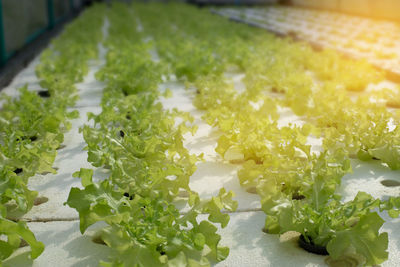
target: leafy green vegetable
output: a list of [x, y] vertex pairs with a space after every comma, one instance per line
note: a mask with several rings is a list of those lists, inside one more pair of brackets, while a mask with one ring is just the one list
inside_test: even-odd
[[1, 212], [0, 221], [0, 234], [5, 235], [8, 241], [0, 240], [0, 261], [2, 261], [9, 257], [15, 250], [19, 248], [22, 239], [26, 241], [30, 245], [31, 249], [31, 258], [34, 259], [38, 257], [42, 253], [44, 249], [44, 244], [36, 240], [34, 235], [28, 228], [25, 222], [15, 222], [8, 220], [3, 217], [6, 215], [5, 206], [0, 205]]
[[44, 245], [36, 240], [33, 234], [24, 222], [20, 221], [15, 222], [9, 219], [17, 220], [31, 209], [38, 193], [28, 189], [27, 184], [29, 178], [38, 173], [56, 173], [53, 165], [58, 149], [64, 140], [64, 134], [71, 126], [68, 120], [79, 117], [78, 111], [69, 111], [68, 108], [73, 106], [78, 98], [77, 91], [74, 84], [81, 81], [88, 71], [88, 60], [97, 57], [97, 45], [101, 38], [102, 11], [103, 7], [97, 6], [84, 14], [66, 28], [61, 36], [53, 41], [51, 46], [42, 53], [40, 62], [37, 66], [36, 73], [40, 81], [40, 85], [46, 90], [39, 92], [29, 91], [27, 85], [19, 89], [19, 96], [14, 99], [4, 94], [0, 96], [2, 106], [0, 113], [0, 234], [5, 235], [7, 240], [0, 240], [0, 264], [18, 249], [22, 238], [31, 246], [31, 259], [38, 257], [44, 249]]
[[[215, 261], [225, 260], [229, 253], [229, 248], [218, 245], [221, 238], [217, 233], [217, 227], [212, 223], [219, 223], [223, 229], [229, 223], [229, 215], [222, 211], [234, 211], [237, 207], [237, 203], [232, 201], [233, 193], [221, 189], [218, 195], [208, 200], [201, 200], [198, 195], [189, 188], [189, 178], [196, 169], [195, 164], [202, 156], [191, 155], [183, 145], [183, 134], [189, 131], [194, 134], [197, 128], [192, 125], [194, 119], [189, 114], [176, 110], [166, 111], [158, 101], [160, 94], [158, 87], [166, 70], [163, 62], [153, 62], [150, 56], [151, 43], [146, 44], [137, 40], [143, 36], [131, 26], [136, 24], [131, 10], [120, 4], [114, 4], [108, 15], [110, 22], [109, 36], [105, 42], [108, 49], [107, 63], [95, 76], [106, 83], [101, 105], [103, 111], [97, 115], [89, 112], [88, 119], [94, 121], [93, 125], [85, 125], [81, 128], [88, 152], [88, 160], [93, 166], [109, 168], [111, 173], [109, 177], [99, 182], [93, 178], [93, 170], [82, 169], [73, 176], [80, 177], [84, 188], [72, 188], [66, 204], [78, 211], [80, 218], [80, 229], [82, 233], [91, 225], [99, 221], [105, 222], [108, 226], [100, 231], [100, 237], [114, 252], [109, 262], [101, 262], [101, 266], [210, 266], [209, 258]], [[182, 213], [173, 203], [178, 198], [185, 202], [188, 210]], [[182, 192], [189, 194], [188, 198], [179, 197]], [[208, 215], [208, 219], [200, 219], [200, 214]], [[128, 19], [130, 27], [126, 27]], [[178, 118], [183, 122], [177, 123]]]
[[[221, 132], [216, 150], [223, 159], [242, 166], [238, 173], [240, 184], [251, 193], [257, 191], [261, 198], [263, 210], [267, 215], [265, 227], [267, 232], [279, 234], [289, 231], [299, 231], [308, 242], [327, 247], [331, 257], [336, 260], [349, 255], [360, 264], [378, 264], [387, 259], [387, 234], [378, 233], [383, 221], [374, 210], [387, 210], [390, 216], [398, 216], [398, 201], [395, 197], [388, 200], [376, 200], [361, 191], [352, 201], [342, 203], [336, 192], [344, 175], [351, 171], [350, 157], [356, 156], [363, 160], [377, 158], [393, 169], [397, 169], [398, 154], [397, 147], [399, 126], [389, 130], [388, 125], [393, 116], [383, 107], [362, 96], [356, 101], [351, 100], [348, 91], [362, 91], [368, 83], [380, 81], [383, 75], [365, 62], [356, 62], [343, 59], [334, 51], [314, 52], [310, 47], [283, 39], [278, 39], [257, 29], [229, 22], [201, 11], [179, 5], [172, 5], [161, 8], [155, 4], [151, 6], [136, 5], [135, 9], [140, 18], [144, 31], [152, 36], [161, 61], [172, 76], [186, 82], [188, 88], [195, 88], [194, 106], [207, 112], [202, 118]], [[307, 122], [302, 126], [291, 125], [280, 127], [278, 123], [279, 111], [282, 107], [288, 107]], [[235, 68], [244, 73], [245, 90], [239, 90], [224, 76]], [[307, 142], [310, 135], [323, 138], [322, 152], [314, 154]], [[205, 60], [215, 66], [214, 70], [201, 60]]]

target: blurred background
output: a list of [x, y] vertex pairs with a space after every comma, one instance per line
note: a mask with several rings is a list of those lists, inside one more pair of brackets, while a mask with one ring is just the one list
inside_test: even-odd
[[400, 0], [189, 0], [188, 2], [199, 4], [216, 5], [253, 5], [260, 4], [258, 5], [273, 4], [282, 4], [322, 9], [326, 10], [343, 12], [352, 14], [366, 16], [379, 19], [392, 19], [400, 21]]
[[77, 13], [85, 6], [92, 4], [93, 0], [0, 0], [0, 18], [1, 27], [0, 32], [1, 64], [4, 65], [6, 61], [14, 55], [23, 46], [32, 42], [41, 35], [47, 31], [52, 29], [66, 20], [70, 16]]
[[[70, 15], [80, 11], [83, 7], [91, 5], [96, 0], [0, 0], [1, 16], [0, 14], [2, 33], [0, 29], [1, 41], [1, 64], [4, 65], [7, 60], [19, 49], [28, 44], [38, 37], [47, 30], [49, 30], [61, 23]], [[188, 0], [188, 2], [202, 6], [209, 5], [263, 5], [280, 4], [322, 9], [342, 12], [382, 19], [387, 19], [400, 21], [400, 0]]]
[[[31, 55], [37, 54], [37, 49], [29, 48], [35, 46], [33, 43], [43, 42], [42, 47], [47, 44], [44, 40], [50, 40], [65, 21], [66, 22], [71, 19], [87, 6], [89, 6], [96, 2], [110, 2], [106, 0], [0, 0], [0, 65], [1, 69], [0, 72], [4, 72], [4, 68], [11, 66], [10, 60], [15, 58], [24, 51], [29, 49], [34, 50]], [[268, 5], [281, 5], [307, 8], [317, 10], [326, 10], [333, 11], [376, 19], [380, 19], [396, 21], [400, 21], [400, 0], [188, 0], [185, 1], [202, 7], [215, 6], [241, 6], [264, 7]], [[26, 65], [32, 56], [23, 57], [23, 63], [18, 65]], [[119, 0], [128, 2], [131, 0]], [[48, 32], [54, 32], [53, 36]]]

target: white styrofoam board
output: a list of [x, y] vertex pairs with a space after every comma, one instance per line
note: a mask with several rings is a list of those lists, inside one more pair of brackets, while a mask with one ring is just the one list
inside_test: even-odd
[[[184, 145], [191, 153], [204, 155], [204, 162], [197, 163], [197, 169], [190, 179], [190, 185], [191, 189], [199, 193], [201, 198], [209, 198], [218, 194], [219, 190], [223, 187], [227, 190], [232, 190], [235, 194], [234, 199], [238, 201], [238, 211], [244, 211], [260, 209], [261, 206], [258, 195], [246, 192], [241, 186], [237, 177], [237, 172], [240, 168], [240, 165], [231, 164], [223, 160], [221, 156], [215, 151], [218, 139], [221, 134], [220, 132], [204, 122], [201, 118], [205, 113], [198, 110], [193, 106], [192, 102], [195, 96], [194, 95], [193, 89], [186, 90], [183, 83], [175, 81], [170, 81], [160, 85], [160, 91], [162, 92], [168, 87], [174, 95], [170, 98], [161, 98], [160, 101], [166, 109], [176, 108], [182, 111], [189, 112], [195, 119], [194, 124], [198, 126], [198, 130], [193, 137], [190, 133], [184, 134]], [[288, 126], [290, 123], [294, 125], [301, 125], [305, 123], [288, 108], [277, 109], [281, 117], [278, 122], [278, 127]], [[310, 137], [308, 140], [308, 144], [312, 145], [312, 152], [321, 151], [321, 140], [316, 138]], [[230, 74], [228, 75], [235, 84], [235, 86], [239, 91], [244, 86], [240, 81], [244, 74], [240, 74], [234, 75]]]
[[[216, 265], [217, 266], [295, 266], [325, 266], [323, 257], [308, 253], [298, 247], [295, 239], [281, 242], [277, 236], [267, 235], [261, 232], [265, 217], [262, 212], [240, 212], [231, 214], [231, 221], [228, 227], [222, 230], [222, 244], [229, 245], [231, 249], [231, 253], [227, 260]], [[186, 136], [185, 145], [192, 153], [205, 153], [205, 162], [199, 163], [196, 173], [191, 177], [190, 184], [191, 188], [199, 193], [201, 197], [207, 198], [217, 194], [219, 188], [223, 187], [236, 193], [236, 199], [239, 203], [239, 211], [255, 209], [260, 207], [259, 197], [244, 191], [240, 186], [236, 176], [237, 166], [223, 162], [215, 152], [217, 134], [212, 135], [212, 128], [200, 120], [201, 112], [192, 110], [191, 103], [187, 101], [191, 97], [190, 92], [184, 90], [182, 85], [167, 84], [173, 91], [173, 98], [161, 100], [165, 107], [173, 107], [177, 105], [181, 110], [190, 111], [196, 119], [199, 130], [194, 137]], [[377, 178], [388, 177], [395, 178], [397, 174], [375, 162], [368, 163], [353, 161], [354, 173], [345, 177], [343, 181], [344, 194], [350, 199], [358, 192], [361, 180], [365, 190], [377, 197], [375, 189], [380, 180], [376, 180], [372, 177], [365, 177], [366, 173], [374, 172], [379, 174]], [[397, 246], [399, 234], [395, 227], [397, 220], [389, 219], [384, 228], [390, 233], [390, 259], [383, 266], [394, 266], [399, 253]], [[59, 248], [55, 248], [50, 257], [43, 254], [47, 262], [52, 262], [54, 258], [60, 257], [66, 252]], [[89, 257], [94, 262], [98, 254], [92, 258], [93, 252], [89, 251], [81, 254]], [[80, 266], [78, 261], [64, 266]], [[386, 188], [381, 185], [382, 194], [388, 194]], [[395, 188], [389, 188], [390, 193], [397, 192]], [[87, 238], [81, 237], [82, 241], [87, 242]], [[59, 203], [66, 201], [64, 196]], [[79, 185], [79, 181], [74, 181], [75, 185]], [[41, 263], [40, 258], [34, 264]], [[55, 243], [56, 247], [64, 245]], [[76, 124], [84, 123], [83, 119]], [[74, 230], [78, 232], [77, 224]], [[39, 264], [38, 266], [52, 266]], [[39, 226], [39, 234], [42, 228]], [[77, 161], [71, 160], [72, 164]]]
[[92, 242], [92, 236], [94, 232], [99, 226], [95, 225], [89, 228], [85, 235], [81, 235], [79, 228], [79, 221], [55, 221], [46, 223], [40, 222], [34, 222], [28, 223], [28, 227], [33, 231], [37, 239], [45, 244], [45, 251], [35, 260], [30, 260], [30, 247], [21, 248], [9, 258], [3, 262], [3, 267], [23, 267], [27, 266], [40, 267], [52, 267], [56, 266], [63, 267], [71, 266], [78, 267], [98, 266], [99, 260], [107, 260], [110, 250], [107, 246], [102, 245]]
[[215, 265], [216, 267], [245, 266], [251, 267], [266, 266], [293, 267], [291, 266], [325, 266], [324, 261], [325, 257], [309, 253], [299, 247], [295, 238], [289, 238], [290, 235], [281, 236], [265, 234], [262, 230], [265, 219], [265, 214], [260, 211], [256, 212], [245, 212], [230, 214], [230, 221], [227, 227], [219, 231], [222, 237], [221, 244], [230, 247], [230, 253], [226, 260]]
[[182, 111], [189, 112], [195, 119], [194, 124], [198, 126], [198, 130], [193, 137], [190, 133], [184, 134], [184, 146], [193, 154], [199, 154], [203, 153], [204, 162], [197, 162], [197, 169], [190, 179], [189, 185], [191, 189], [199, 193], [201, 198], [208, 198], [218, 195], [219, 190], [224, 186], [227, 191], [232, 190], [235, 194], [234, 199], [239, 202], [238, 210], [245, 210], [260, 209], [260, 204], [258, 195], [248, 193], [243, 190], [240, 185], [237, 176], [238, 165], [234, 165], [223, 161], [222, 159], [215, 151], [220, 133], [212, 127], [204, 122], [201, 118], [204, 112], [197, 110], [192, 103], [194, 97], [193, 92], [185, 89], [183, 83], [175, 81], [160, 84], [160, 91], [162, 92], [167, 88], [171, 89], [173, 96], [170, 98], [161, 98], [160, 101], [163, 105], [165, 109], [169, 109], [176, 108]]
[[[198, 163], [198, 168], [195, 174], [191, 177], [190, 184], [191, 188], [199, 193], [201, 197], [206, 198], [216, 195], [221, 187], [234, 191], [239, 204], [238, 212], [260, 208], [259, 197], [244, 191], [240, 186], [237, 179], [236, 172], [239, 167], [225, 162], [215, 152], [216, 143], [219, 133], [201, 120], [202, 112], [195, 110], [191, 101], [193, 97], [190, 91], [185, 90], [183, 84], [176, 82], [162, 84], [160, 90], [171, 88], [174, 97], [160, 100], [166, 109], [176, 107], [181, 110], [190, 112], [195, 118], [195, 124], [199, 125], [199, 130], [193, 137], [189, 134], [185, 135], [185, 146], [194, 154], [204, 153], [205, 162]], [[287, 253], [288, 249], [298, 266], [316, 266], [323, 265], [323, 258], [306, 252], [298, 248], [294, 241], [280, 242], [277, 237], [264, 234], [260, 231], [263, 225], [265, 216], [262, 212], [254, 213], [239, 212], [231, 214], [231, 222], [229, 227], [222, 230], [223, 237], [222, 242], [231, 247], [231, 254], [226, 261], [220, 263], [216, 266], [254, 266], [258, 265], [269, 266], [293, 266], [293, 261], [281, 261], [288, 258]], [[73, 127], [65, 136], [66, 147], [59, 152], [55, 165], [60, 168], [57, 176], [49, 174], [43, 177], [33, 177], [30, 183], [30, 188], [38, 190], [40, 194], [49, 197], [49, 202], [36, 207], [26, 215], [27, 218], [36, 219], [44, 219], [63, 220], [77, 218], [77, 212], [61, 204], [66, 201], [70, 186], [80, 186], [80, 180], [72, 177], [72, 173], [82, 167], [91, 167], [86, 161], [86, 152], [82, 151], [84, 144], [81, 134], [77, 133], [77, 128], [86, 122], [85, 111], [100, 112], [100, 107], [79, 108], [82, 117], [72, 121]], [[363, 166], [354, 168], [354, 174], [346, 176], [343, 181], [344, 192], [351, 198], [358, 192], [360, 178], [367, 189], [373, 190], [376, 186], [376, 181], [372, 178], [364, 180], [365, 172], [369, 172], [371, 168], [375, 171], [379, 170], [383, 177], [396, 176], [393, 172], [374, 162], [363, 163], [353, 162], [353, 165], [364, 164]], [[63, 244], [56, 241], [48, 240], [57, 243], [48, 245], [46, 250], [55, 251], [50, 254], [45, 253], [41, 257], [46, 258], [45, 262], [51, 262], [58, 257], [64, 257]], [[297, 119], [285, 109], [282, 124], [284, 125]], [[36, 233], [39, 237], [50, 224], [38, 224]], [[396, 230], [391, 229], [391, 240], [396, 240]], [[397, 255], [399, 250], [395, 247], [394, 252], [390, 251], [390, 255]], [[64, 266], [79, 266], [79, 262], [74, 262]], [[34, 262], [40, 266], [52, 266], [50, 265], [42, 265], [39, 259]], [[253, 234], [240, 234], [249, 230], [253, 230]], [[81, 253], [85, 255], [92, 255], [92, 252]], [[394, 266], [387, 263], [383, 266]], [[79, 229], [76, 222], [76, 232]], [[18, 264], [14, 266], [27, 266]], [[382, 192], [387, 194], [387, 190]]]
[[[80, 98], [75, 104], [76, 107], [88, 107], [92, 106], [99, 107], [101, 102], [103, 91], [105, 84], [102, 82], [98, 81], [95, 77], [96, 72], [102, 68], [106, 62], [105, 58], [107, 51], [105, 47], [100, 43], [98, 47], [99, 54], [98, 59], [90, 60], [88, 64], [89, 66], [89, 72], [81, 83], [76, 84]], [[108, 24], [107, 19], [104, 25], [103, 30], [104, 32], [108, 28]]]
[[[86, 160], [86, 152], [82, 151], [84, 144], [82, 136], [77, 132], [77, 128], [87, 121], [84, 115], [87, 111], [99, 112], [102, 84], [94, 80], [94, 74], [104, 60], [91, 62], [91, 70], [83, 83], [77, 85], [81, 98], [77, 104], [81, 113], [81, 118], [72, 121], [73, 127], [70, 132], [65, 135], [65, 148], [59, 151], [55, 166], [60, 168], [57, 175], [50, 175], [33, 177], [29, 185], [31, 189], [37, 189], [40, 195], [50, 197], [48, 202], [34, 208], [25, 218], [40, 220], [71, 220], [78, 217], [74, 210], [62, 205], [66, 200], [71, 186], [80, 186], [80, 180], [72, 177], [72, 173], [76, 171], [81, 167], [90, 167]], [[173, 98], [160, 100], [166, 109], [176, 107], [181, 110], [190, 112], [195, 118], [195, 124], [199, 126], [199, 130], [193, 137], [189, 134], [185, 135], [185, 145], [191, 153], [204, 153], [204, 162], [199, 162], [197, 172], [191, 177], [190, 185], [192, 189], [200, 193], [201, 198], [207, 198], [217, 194], [221, 187], [234, 191], [239, 204], [238, 211], [244, 211], [258, 209], [260, 205], [258, 196], [245, 192], [239, 185], [236, 174], [239, 165], [233, 165], [223, 161], [215, 151], [216, 143], [219, 133], [201, 120], [202, 112], [196, 110], [192, 104], [193, 94], [185, 90], [182, 83], [174, 81], [161, 84], [160, 89], [170, 88], [173, 92]], [[217, 266], [324, 266], [323, 258], [306, 252], [298, 248], [295, 241], [280, 242], [277, 236], [267, 235], [261, 232], [265, 217], [262, 212], [238, 212], [231, 214], [231, 221], [228, 227], [222, 230], [222, 243], [231, 247], [231, 254], [226, 261], [217, 264]], [[90, 238], [80, 236], [78, 222], [63, 221], [65, 222], [31, 223], [29, 225], [39, 239], [47, 244], [44, 254], [34, 261], [33, 266], [52, 266], [56, 263], [65, 262], [65, 266], [96, 266], [98, 261], [108, 253], [104, 246], [95, 245], [96, 251], [90, 250], [85, 252], [84, 247], [89, 246]], [[367, 192], [371, 192], [377, 197], [384, 195], [397, 193], [396, 188], [381, 188], [376, 195], [374, 191], [381, 179], [395, 179], [396, 174], [374, 162], [364, 163], [353, 161], [354, 173], [344, 177], [342, 187], [346, 198], [352, 198], [357, 192], [361, 180]], [[389, 230], [390, 245], [390, 259], [382, 266], [395, 266], [396, 261], [399, 257], [399, 250], [397, 246], [399, 234], [395, 225], [397, 221], [389, 218], [384, 228]], [[15, 86], [29, 80], [35, 91], [35, 80], [32, 75], [35, 62], [32, 62], [25, 71], [14, 79], [11, 93], [15, 93]], [[24, 262], [23, 257], [27, 257], [26, 249], [21, 249], [6, 262], [11, 262], [13, 266], [32, 266], [32, 262]], [[287, 110], [281, 109], [281, 126], [295, 122], [301, 124], [300, 119]], [[238, 91], [243, 90], [243, 85], [240, 81], [243, 76], [239, 74], [231, 75]], [[95, 174], [96, 177], [107, 176], [100, 168]], [[363, 180], [367, 174], [372, 172], [380, 174]], [[74, 246], [64, 245], [71, 237], [76, 237], [71, 242]], [[320, 140], [312, 140], [313, 145], [318, 147]], [[294, 257], [289, 258], [285, 251], [290, 251], [289, 255]], [[99, 248], [102, 252], [97, 254]], [[374, 180], [375, 176], [379, 181]]]
[[388, 197], [392, 196], [396, 197], [400, 195], [400, 186], [388, 187], [383, 185], [381, 182], [385, 180], [392, 180], [400, 183], [400, 170], [393, 170], [381, 163], [382, 162], [373, 160], [365, 162], [357, 159], [351, 159], [353, 173], [348, 174], [343, 177], [339, 192], [342, 196], [344, 201], [349, 201], [353, 199], [359, 191], [365, 192], [372, 195], [374, 198], [385, 199]]
[[[91, 112], [97, 114], [101, 112], [100, 105], [104, 83], [100, 82], [95, 79], [95, 74], [102, 66], [105, 62], [106, 49], [99, 43], [99, 59], [89, 61], [89, 72], [81, 83], [76, 84], [77, 89], [80, 97], [74, 108], [70, 108], [69, 111], [76, 110], [80, 113], [80, 117], [71, 121], [71, 129], [64, 136], [63, 148], [58, 151], [56, 159], [53, 166], [58, 169], [56, 174], [38, 174], [30, 178], [28, 182], [28, 187], [32, 190], [38, 191], [40, 197], [46, 197], [49, 201], [34, 207], [26, 214], [22, 218], [29, 221], [34, 220], [57, 220], [78, 218], [78, 214], [75, 210], [63, 205], [67, 199], [71, 187], [80, 187], [80, 179], [71, 177], [73, 173], [81, 168], [93, 168], [87, 161], [87, 152], [82, 149], [87, 145], [79, 132], [79, 128], [87, 122], [87, 112]], [[35, 70], [40, 61], [40, 55], [38, 55], [13, 79], [9, 86], [6, 87], [3, 92], [10, 96], [15, 97], [19, 95], [18, 88], [27, 84], [28, 90], [37, 91], [41, 90]], [[102, 179], [108, 175], [108, 171], [101, 168], [95, 169], [95, 177]]]
[[[39, 196], [47, 197], [48, 201], [40, 205], [33, 207], [23, 218], [29, 220], [40, 220], [69, 219], [78, 217], [76, 210], [63, 205], [67, 198], [71, 187], [81, 187], [80, 180], [72, 177], [72, 173], [82, 168], [93, 168], [87, 161], [87, 152], [83, 150], [86, 144], [81, 133], [79, 133], [79, 128], [87, 123], [87, 112], [91, 112], [97, 114], [101, 112], [100, 105], [104, 84], [96, 80], [94, 76], [96, 71], [104, 64], [104, 59], [105, 51], [101, 47], [99, 60], [90, 61], [90, 70], [82, 82], [76, 85], [80, 98], [76, 104], [77, 107], [69, 110], [79, 110], [80, 117], [71, 121], [72, 126], [68, 132], [64, 134], [64, 143], [65, 147], [59, 150], [54, 165], [57, 169], [57, 174], [35, 175], [29, 179], [28, 186], [31, 190], [35, 190], [39, 192]], [[106, 170], [99, 168], [95, 172], [95, 177], [105, 178], [108, 174]], [[28, 69], [33, 67], [30, 63]]]
[[[261, 231], [266, 215], [262, 212], [242, 212], [229, 214], [231, 218], [227, 228], [217, 230], [222, 237], [221, 245], [230, 247], [230, 253], [226, 260], [212, 265], [216, 267], [248, 267], [269, 266], [290, 267], [294, 266], [307, 267], [326, 266], [325, 261], [326, 257], [308, 253], [297, 245], [297, 234], [289, 233], [281, 236], [265, 234]], [[104, 224], [97, 224], [91, 227], [84, 235], [79, 234], [79, 221], [63, 221], [65, 222], [28, 223], [29, 228], [35, 233], [37, 239], [45, 244], [46, 248], [42, 255], [32, 262], [29, 258], [29, 247], [21, 248], [3, 263], [5, 267], [21, 267], [25, 266], [50, 267], [56, 266], [65, 267], [98, 266], [99, 260], [107, 260], [111, 250], [106, 246], [93, 243], [92, 237], [96, 229], [100, 228]], [[386, 222], [381, 230], [389, 233], [389, 259], [380, 266], [385, 267], [397, 267], [400, 257], [400, 230], [398, 226], [400, 219], [391, 219], [384, 215]], [[206, 219], [206, 215], [199, 215], [200, 220]]]
[[[281, 236], [265, 234], [260, 230], [264, 227], [265, 214], [260, 211], [258, 212], [243, 212], [230, 214], [231, 219], [227, 227], [219, 231], [222, 237], [221, 244], [230, 247], [230, 254], [226, 260], [215, 265], [217, 267], [246, 266], [250, 267], [267, 266], [275, 267], [276, 266], [282, 267], [305, 266], [309, 267], [314, 266], [327, 266], [325, 262], [326, 256], [321, 256], [307, 252], [298, 246], [297, 241], [297, 236], [293, 233], [288, 233]], [[393, 219], [385, 215], [382, 215], [386, 221], [381, 230], [389, 233], [389, 259], [379, 266], [386, 267], [393, 267], [398, 266], [400, 255], [400, 229], [398, 225], [400, 222], [400, 218]]]
[[104, 83], [99, 81], [95, 79], [95, 74], [102, 66], [96, 65], [95, 67], [91, 68], [88, 74], [83, 82], [76, 84], [80, 98], [78, 100], [75, 104], [76, 108], [87, 107], [99, 107], [101, 102], [102, 95], [103, 93]]
[[[31, 190], [35, 190], [39, 192], [39, 196], [47, 197], [48, 201], [40, 205], [34, 207], [22, 218], [29, 220], [46, 220], [78, 218], [78, 214], [76, 210], [62, 204], [66, 202], [71, 187], [81, 187], [81, 183], [79, 178], [73, 178], [71, 174], [82, 168], [93, 168], [87, 160], [87, 152], [83, 150], [86, 145], [82, 135], [78, 132], [80, 127], [87, 121], [86, 114], [88, 112], [98, 113], [102, 110], [98, 107], [89, 107], [76, 109], [80, 112], [80, 118], [72, 120], [72, 128], [64, 136], [64, 141], [65, 147], [59, 150], [53, 166], [58, 168], [56, 175], [50, 173], [45, 175], [37, 174], [29, 179], [28, 186]], [[99, 169], [96, 173], [97, 177], [102, 174]]]
[[[105, 84], [95, 79], [95, 74], [105, 63], [105, 59], [106, 49], [99, 43], [99, 59], [90, 60], [88, 64], [90, 69], [82, 82], [76, 84], [76, 85], [80, 99], [75, 103], [75, 107], [82, 107], [99, 106], [101, 101], [102, 93]], [[18, 89], [26, 85], [28, 86], [28, 90], [33, 91], [39, 91], [44, 89], [39, 84], [39, 80], [35, 73], [35, 69], [40, 62], [40, 55], [37, 55], [30, 63], [15, 76], [8, 86], [7, 86], [0, 92], [16, 98], [19, 94]]]

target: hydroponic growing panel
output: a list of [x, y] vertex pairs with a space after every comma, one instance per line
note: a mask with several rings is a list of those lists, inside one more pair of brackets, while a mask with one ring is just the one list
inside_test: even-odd
[[[369, 265], [396, 266], [400, 257], [398, 246], [399, 171], [398, 128], [399, 113], [386, 105], [392, 99], [388, 93], [398, 94], [398, 85], [384, 80], [383, 74], [366, 62], [344, 59], [332, 51], [315, 52], [309, 46], [278, 38], [261, 30], [232, 22], [203, 10], [179, 4], [137, 4], [130, 6], [115, 3], [111, 8], [101, 5], [89, 9], [68, 27], [60, 37], [19, 75], [4, 92], [13, 98], [2, 98], [0, 116], [1, 172], [4, 186], [0, 187], [2, 265], [7, 266], [98, 266], [284, 266]], [[301, 246], [314, 251], [319, 245], [321, 255], [307, 252]], [[26, 82], [28, 88], [17, 91]]]

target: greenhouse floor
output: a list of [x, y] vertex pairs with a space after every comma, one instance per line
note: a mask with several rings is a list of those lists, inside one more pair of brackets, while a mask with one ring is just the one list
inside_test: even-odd
[[[36, 175], [29, 180], [29, 188], [38, 191], [40, 196], [48, 198], [48, 201], [35, 207], [23, 217], [38, 240], [42, 241], [46, 247], [42, 255], [33, 262], [29, 257], [29, 247], [20, 249], [4, 262], [4, 266], [11, 267], [34, 266], [97, 266], [100, 260], [108, 259], [109, 247], [93, 242], [93, 234], [102, 224], [95, 224], [82, 236], [79, 230], [79, 218], [76, 210], [64, 205], [71, 187], [81, 187], [80, 179], [71, 177], [73, 173], [81, 168], [93, 168], [86, 160], [88, 154], [83, 150], [85, 143], [78, 129], [87, 122], [86, 112], [99, 113], [104, 84], [95, 80], [94, 74], [104, 63], [105, 52], [102, 48], [100, 60], [90, 62], [91, 70], [83, 82], [77, 85], [81, 98], [77, 103], [75, 109], [79, 111], [81, 117], [72, 121], [72, 128], [65, 136], [64, 147], [59, 152], [54, 166], [58, 168], [58, 174]], [[204, 153], [204, 162], [198, 163], [196, 172], [191, 178], [190, 185], [203, 199], [216, 195], [222, 186], [234, 192], [239, 205], [237, 210], [230, 214], [231, 219], [227, 227], [219, 230], [222, 237], [221, 245], [230, 245], [230, 254], [226, 260], [213, 265], [235, 267], [250, 266], [326, 266], [325, 257], [309, 253], [299, 247], [297, 243], [298, 237], [297, 233], [289, 233], [281, 236], [264, 234], [261, 230], [264, 224], [265, 214], [261, 211], [259, 197], [244, 190], [240, 186], [236, 173], [239, 166], [225, 162], [214, 150], [217, 144], [217, 138], [219, 133], [201, 119], [202, 113], [192, 105], [193, 94], [185, 89], [183, 83], [175, 81], [163, 83], [159, 90], [171, 89], [174, 97], [160, 100], [166, 109], [175, 108], [192, 113], [200, 130], [193, 136], [185, 134], [185, 145], [189, 152], [197, 154]], [[360, 191], [364, 191], [378, 198], [400, 194], [400, 171], [393, 171], [379, 163], [352, 160], [353, 173], [345, 176], [342, 181], [341, 190], [345, 200], [351, 199]], [[386, 221], [382, 230], [389, 232], [389, 259], [381, 266], [397, 266], [400, 261], [400, 219], [389, 218], [386, 214], [381, 214]], [[29, 66], [18, 74], [10, 85], [2, 91], [13, 96], [19, 95], [17, 89], [27, 83], [30, 90], [36, 91], [40, 89], [34, 70], [39, 60], [38, 56]], [[301, 120], [288, 110], [282, 109], [280, 124], [296, 123], [301, 124]], [[226, 74], [227, 78], [233, 80], [239, 91], [243, 85], [240, 81], [244, 74], [231, 72]], [[320, 140], [310, 138], [309, 143], [313, 145], [314, 151], [319, 152]], [[106, 177], [108, 170], [97, 168], [95, 177]], [[388, 187], [381, 184], [385, 180], [397, 181], [397, 186]], [[374, 89], [383, 86], [394, 86], [387, 81], [381, 84], [369, 86]]]

